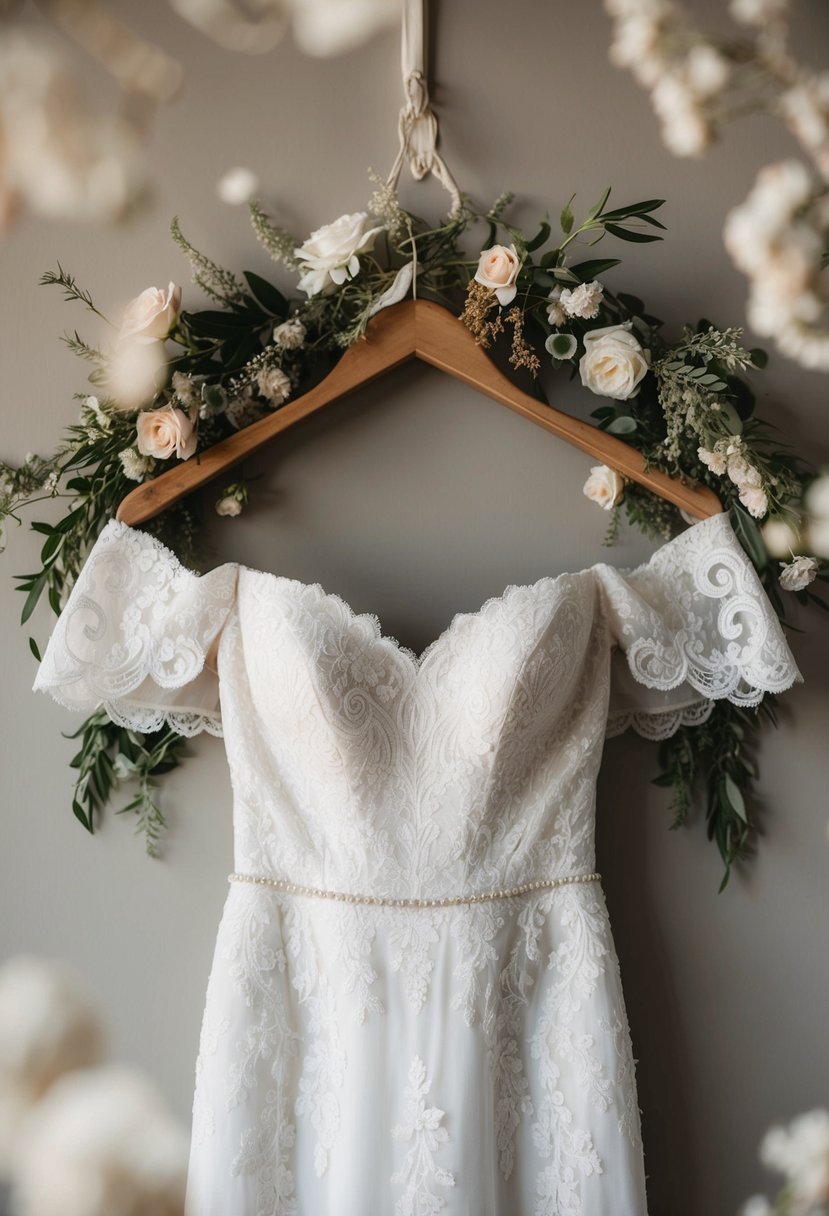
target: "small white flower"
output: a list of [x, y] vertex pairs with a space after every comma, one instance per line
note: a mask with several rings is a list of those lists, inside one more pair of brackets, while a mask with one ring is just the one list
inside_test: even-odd
[[172, 389], [186, 408], [200, 407], [201, 402], [201, 386], [191, 377], [179, 371], [174, 371], [172, 377]]
[[825, 1203], [829, 1195], [829, 1111], [817, 1109], [795, 1118], [786, 1128], [772, 1127], [761, 1144], [760, 1157], [765, 1165], [782, 1173], [786, 1178], [799, 1209], [808, 1210], [811, 1205]]
[[112, 421], [110, 417], [105, 414], [100, 405], [98, 398], [92, 395], [85, 397], [82, 404], [92, 413], [98, 425], [99, 429], [105, 432], [110, 432]]
[[737, 450], [733, 454], [729, 454], [727, 464], [727, 472], [730, 479], [738, 488], [755, 487], [762, 485], [762, 478], [760, 472]]
[[219, 516], [228, 517], [235, 517], [241, 514], [243, 506], [238, 497], [234, 495], [226, 495], [215, 503], [215, 511]]
[[716, 475], [721, 475], [726, 472], [727, 464], [725, 455], [721, 452], [716, 450], [708, 450], [703, 447], [699, 447], [697, 451], [698, 459]]
[[585, 319], [592, 319], [597, 316], [603, 299], [603, 285], [597, 281], [589, 283], [582, 283], [573, 289], [567, 288], [563, 289], [560, 296], [560, 303], [566, 313], [570, 316]]
[[265, 367], [260, 370], [257, 376], [257, 385], [260, 392], [269, 402], [273, 407], [282, 404], [290, 395], [292, 388], [291, 380], [282, 369], [277, 367]]
[[517, 292], [517, 280], [521, 264], [515, 245], [508, 246], [494, 245], [481, 252], [474, 280], [495, 292], [500, 305], [505, 306], [512, 302]]
[[237, 205], [246, 203], [252, 199], [259, 189], [259, 178], [250, 170], [240, 166], [230, 170], [221, 177], [217, 184], [217, 193], [221, 201], [231, 205]]
[[649, 370], [649, 352], [644, 350], [631, 331], [631, 321], [621, 324], [591, 330], [584, 337], [585, 353], [580, 360], [579, 367], [582, 384], [596, 394], [619, 400], [626, 400], [638, 394], [640, 382]]
[[293, 350], [301, 348], [305, 340], [306, 334], [306, 328], [299, 319], [294, 317], [274, 327], [272, 341], [280, 348], [286, 350]]
[[119, 459], [126, 477], [140, 483], [154, 466], [154, 460], [148, 457], [143, 456], [133, 447], [129, 447], [119, 452]]
[[624, 478], [616, 471], [604, 465], [591, 467], [590, 474], [583, 487], [583, 493], [592, 501], [605, 510], [611, 510], [621, 500], [624, 490]]
[[383, 230], [381, 225], [372, 227], [367, 212], [342, 215], [337, 220], [314, 231], [304, 243], [294, 251], [300, 262], [303, 273], [298, 284], [299, 289], [310, 296], [329, 290], [355, 277], [360, 270], [359, 255], [372, 249], [377, 235]]
[[[820, 564], [813, 558], [806, 556], [797, 556], [787, 563], [781, 562], [781, 573], [779, 577], [780, 586], [789, 591], [800, 591], [813, 582], [816, 576]], [[827, 1170], [829, 1170], [829, 1161], [827, 1161]], [[826, 1179], [829, 1183], [829, 1173]], [[829, 1145], [826, 1152], [829, 1153]]]
[[761, 518], [768, 512], [768, 501], [766, 493], [760, 486], [750, 483], [745, 485], [740, 489], [739, 496], [740, 501], [754, 518]]

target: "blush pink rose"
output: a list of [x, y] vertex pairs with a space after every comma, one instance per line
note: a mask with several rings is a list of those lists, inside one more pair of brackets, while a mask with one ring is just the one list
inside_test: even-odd
[[197, 438], [195, 424], [185, 412], [170, 405], [154, 411], [145, 411], [139, 414], [137, 420], [137, 449], [142, 455], [164, 460], [174, 455], [183, 461], [189, 458], [196, 452]]
[[495, 292], [501, 306], [511, 303], [517, 292], [517, 280], [521, 265], [515, 246], [494, 245], [480, 254], [478, 269], [474, 277], [476, 281]]
[[179, 314], [182, 294], [181, 288], [170, 282], [166, 290], [153, 287], [148, 288], [127, 305], [123, 317], [120, 334], [121, 339], [129, 339], [136, 342], [147, 342], [165, 339], [175, 324]]

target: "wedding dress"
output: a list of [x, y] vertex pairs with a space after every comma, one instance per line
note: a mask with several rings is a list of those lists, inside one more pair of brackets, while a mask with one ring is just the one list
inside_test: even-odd
[[705, 719], [717, 697], [749, 705], [801, 678], [764, 593], [723, 512], [686, 530], [632, 572], [604, 564], [510, 588], [472, 613], [463, 613], [418, 657], [322, 587], [228, 563], [197, 577], [151, 536], [114, 521], [101, 533], [59, 618], [35, 682], [66, 706], [87, 711], [102, 705], [114, 721], [147, 732], [167, 721], [183, 734], [224, 733], [234, 795], [235, 866], [218, 932], [198, 1053], [187, 1216], [645, 1216], [646, 1198], [633, 1060], [617, 964], [594, 856], [594, 788], [605, 736], [630, 726], [655, 739]]

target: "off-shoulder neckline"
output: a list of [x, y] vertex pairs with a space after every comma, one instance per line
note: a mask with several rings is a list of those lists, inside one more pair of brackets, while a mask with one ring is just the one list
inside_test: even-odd
[[735, 543], [739, 544], [730, 526], [727, 512], [722, 511], [697, 522], [661, 545], [649, 558], [633, 567], [617, 567], [605, 562], [597, 562], [576, 571], [564, 571], [557, 574], [543, 575], [532, 583], [510, 584], [501, 592], [490, 597], [477, 609], [456, 612], [443, 630], [419, 653], [399, 642], [395, 636], [386, 632], [377, 614], [372, 612], [358, 612], [338, 593], [329, 591], [319, 582], [310, 583], [285, 575], [276, 574], [233, 561], [221, 563], [203, 575], [186, 567], [172, 550], [151, 534], [114, 519], [110, 521], [105, 530], [131, 534], [149, 542], [169, 559], [176, 569], [197, 578], [214, 576], [223, 571], [232, 570], [261, 578], [303, 594], [314, 593], [325, 603], [338, 606], [351, 625], [368, 624], [372, 630], [375, 643], [387, 645], [407, 660], [419, 672], [431, 655], [454, 635], [462, 621], [485, 617], [495, 609], [507, 605], [515, 594], [522, 592], [529, 596], [554, 587], [568, 578], [579, 578], [601, 569], [609, 569], [619, 576], [630, 577], [660, 564], [667, 555], [682, 549], [691, 536], [697, 536], [715, 522], [720, 526], [725, 523]]

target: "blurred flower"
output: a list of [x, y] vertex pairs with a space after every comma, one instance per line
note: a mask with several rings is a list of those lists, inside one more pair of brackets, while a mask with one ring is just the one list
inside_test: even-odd
[[366, 41], [381, 29], [397, 25], [401, 17], [401, 0], [293, 0], [293, 22], [294, 34], [301, 49], [310, 55], [329, 56], [346, 52]]
[[78, 220], [108, 220], [121, 217], [144, 193], [140, 138], [137, 130], [121, 118], [104, 119], [88, 105], [80, 89], [80, 75], [61, 54], [26, 32], [4, 29], [0, 55], [0, 230], [18, 208], [27, 208], [47, 218]]
[[794, 1203], [801, 1205], [797, 1210], [807, 1210], [810, 1205], [829, 1202], [829, 1110], [816, 1109], [794, 1119], [787, 1127], [775, 1126], [768, 1131], [760, 1146], [760, 1157], [763, 1164], [785, 1175]]
[[813, 582], [816, 576], [818, 568], [818, 563], [814, 558], [806, 556], [797, 556], [787, 563], [781, 563], [782, 570], [778, 580], [782, 588], [789, 591], [798, 591], [802, 590]]
[[137, 409], [147, 404], [161, 387], [165, 379], [166, 359], [163, 343], [159, 341], [147, 342], [125, 341], [116, 345], [109, 359], [107, 371], [107, 387], [115, 405], [119, 408], [127, 411]]
[[240, 482], [229, 485], [214, 505], [214, 509], [219, 516], [228, 517], [236, 517], [241, 514], [249, 499], [249, 492], [246, 482]]
[[808, 513], [807, 534], [810, 547], [814, 552], [829, 558], [829, 473], [824, 472], [812, 483], [805, 495], [804, 504]]
[[791, 553], [800, 545], [800, 537], [798, 531], [789, 523], [782, 519], [771, 519], [762, 528], [763, 539], [769, 553], [775, 557], [783, 557]]
[[19, 1216], [183, 1216], [189, 1138], [169, 1115], [156, 1088], [138, 1072], [124, 1067], [111, 1066], [78, 1071], [58, 1081], [27, 1119], [22, 1129], [14, 1176], [14, 1198]]
[[0, 1175], [7, 1171], [16, 1157], [16, 1142], [25, 1112], [66, 1072], [98, 1063], [103, 1053], [103, 1029], [91, 1003], [74, 974], [61, 964], [22, 955], [9, 959], [0, 966]]
[[240, 166], [229, 171], [221, 177], [217, 184], [217, 192], [221, 201], [231, 205], [238, 205], [246, 203], [252, 199], [259, 189], [259, 178], [250, 170]]

